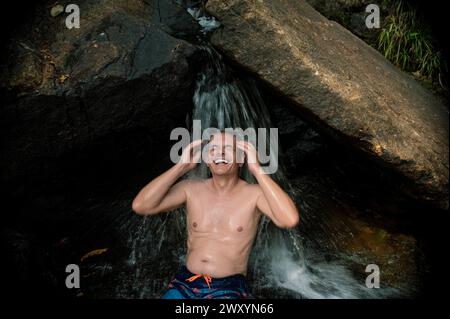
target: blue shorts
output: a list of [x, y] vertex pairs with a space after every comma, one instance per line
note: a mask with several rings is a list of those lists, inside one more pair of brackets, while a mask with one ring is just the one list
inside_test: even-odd
[[243, 274], [238, 274], [222, 278], [216, 278], [195, 274], [189, 271], [186, 266], [183, 265], [173, 280], [169, 282], [168, 289], [162, 297], [164, 299], [235, 299], [250, 298], [250, 296], [247, 285], [246, 278]]

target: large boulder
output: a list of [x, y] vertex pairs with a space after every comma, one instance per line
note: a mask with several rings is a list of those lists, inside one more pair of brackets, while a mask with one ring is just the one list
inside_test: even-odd
[[448, 208], [448, 186], [449, 172], [448, 149], [448, 109], [410, 76], [402, 72], [389, 62], [379, 53], [338, 24], [325, 18], [304, 1], [292, 0], [269, 1], [257, 0], [209, 0], [206, 9], [221, 21], [223, 27], [212, 35], [211, 42], [230, 58], [253, 73], [292, 102], [292, 106], [324, 132], [366, 154], [371, 158], [398, 173], [405, 183], [405, 191], [417, 199], [444, 208]]
[[182, 7], [171, 1], [97, 1], [78, 1], [80, 12], [80, 28], [67, 29], [65, 22], [68, 13], [60, 12], [71, 1], [60, 2], [62, 9], [58, 9], [53, 1], [37, 4], [30, 15], [33, 19], [17, 24], [8, 46], [0, 77], [0, 92], [5, 100], [0, 111], [0, 127], [2, 155], [0, 161], [4, 179], [8, 181], [32, 174], [48, 175], [55, 168], [45, 163], [64, 154], [91, 147], [97, 141], [111, 135], [119, 135], [129, 131], [141, 129], [143, 138], [167, 139], [171, 128], [185, 123], [186, 113], [191, 111], [195, 77], [192, 60], [196, 55], [197, 47], [184, 39], [193, 39], [198, 29], [197, 23]]

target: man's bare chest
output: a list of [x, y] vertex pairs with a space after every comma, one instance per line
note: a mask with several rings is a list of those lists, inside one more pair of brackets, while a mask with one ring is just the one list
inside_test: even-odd
[[213, 196], [204, 196], [200, 195], [187, 200], [187, 218], [188, 226], [191, 231], [209, 233], [213, 232], [231, 235], [235, 234], [237, 236], [246, 234], [255, 230], [259, 218], [256, 208], [255, 200], [244, 196], [238, 196], [221, 199], [216, 198]]

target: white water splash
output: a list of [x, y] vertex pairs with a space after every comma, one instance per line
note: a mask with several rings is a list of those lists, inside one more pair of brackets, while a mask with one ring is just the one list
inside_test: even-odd
[[[270, 252], [270, 266], [266, 277], [268, 283], [277, 287], [289, 290], [307, 299], [349, 299], [372, 298], [385, 298], [400, 297], [405, 294], [399, 289], [395, 289], [388, 287], [376, 289], [371, 289], [365, 286], [365, 281], [356, 279], [353, 273], [347, 267], [337, 260], [316, 262], [310, 261], [321, 256], [315, 256], [316, 258], [309, 258], [305, 257], [305, 249], [303, 248], [294, 251], [288, 248], [287, 242], [279, 237], [272, 240]], [[291, 240], [298, 241], [295, 237], [295, 233], [290, 233]]]
[[215, 19], [214, 17], [205, 15], [200, 8], [198, 8], [192, 7], [187, 9], [188, 13], [196, 19], [196, 20], [202, 28], [202, 32], [205, 34], [219, 27], [220, 26], [220, 22]]

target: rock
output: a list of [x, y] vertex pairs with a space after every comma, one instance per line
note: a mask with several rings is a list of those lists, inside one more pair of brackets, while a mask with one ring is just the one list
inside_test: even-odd
[[323, 15], [329, 19], [337, 22], [372, 46], [376, 47], [375, 45], [381, 29], [379, 28], [374, 28], [370, 29], [365, 26], [365, 19], [369, 13], [366, 11], [366, 7], [370, 4], [376, 4], [380, 9], [380, 16], [383, 22], [387, 14], [386, 9], [387, 3], [380, 0], [357, 0], [353, 1], [339, 0], [306, 0], [306, 2]]
[[379, 53], [338, 24], [325, 18], [304, 1], [267, 1], [209, 0], [206, 9], [224, 25], [212, 35], [211, 42], [232, 60], [249, 70], [269, 86], [291, 101], [293, 107], [322, 132], [366, 155], [381, 165], [396, 173], [404, 179], [404, 191], [416, 199], [443, 208], [448, 208], [448, 119], [448, 109], [410, 76], [402, 72], [389, 62]]
[[[413, 286], [418, 286], [418, 279], [420, 275], [419, 268], [423, 267], [423, 257], [421, 252], [414, 237], [400, 233], [389, 233], [384, 229], [366, 225], [361, 220], [353, 219], [346, 224], [352, 229], [351, 236], [342, 236], [342, 241], [337, 241], [339, 250], [351, 255], [360, 265], [367, 265], [374, 263], [383, 269], [383, 283], [396, 287], [400, 287], [407, 283]], [[361, 271], [365, 267], [360, 267]]]
[[54, 18], [44, 14], [46, 6], [42, 3], [36, 7], [35, 19], [28, 22], [10, 43], [0, 77], [0, 92], [5, 101], [0, 112], [2, 155], [0, 161], [4, 180], [12, 180], [31, 173], [44, 175], [52, 172], [53, 168], [45, 163], [64, 154], [90, 147], [106, 136], [121, 134], [135, 130], [143, 130], [154, 139], [169, 139], [170, 129], [184, 124], [186, 115], [192, 108], [192, 98], [195, 81], [191, 60], [197, 52], [197, 46], [175, 36], [194, 35], [199, 29], [197, 23], [183, 8], [169, 1], [159, 5], [159, 1], [137, 1], [83, 1], [78, 3], [82, 17], [82, 28], [69, 30], [65, 26], [65, 14]]
[[58, 4], [58, 5], [53, 6], [50, 11], [50, 15], [53, 17], [55, 17], [62, 13], [64, 11], [64, 7], [62, 5]]
[[378, 4], [379, 1], [363, 0], [306, 0], [306, 2], [324, 15], [328, 17], [329, 16], [335, 16], [341, 14], [345, 11], [365, 8], [369, 4], [374, 3]]
[[365, 34], [373, 30], [367, 28], [365, 24], [365, 20], [367, 15], [365, 12], [360, 12], [358, 13], [352, 13], [350, 21], [350, 27], [352, 32], [362, 38], [365, 38]]

